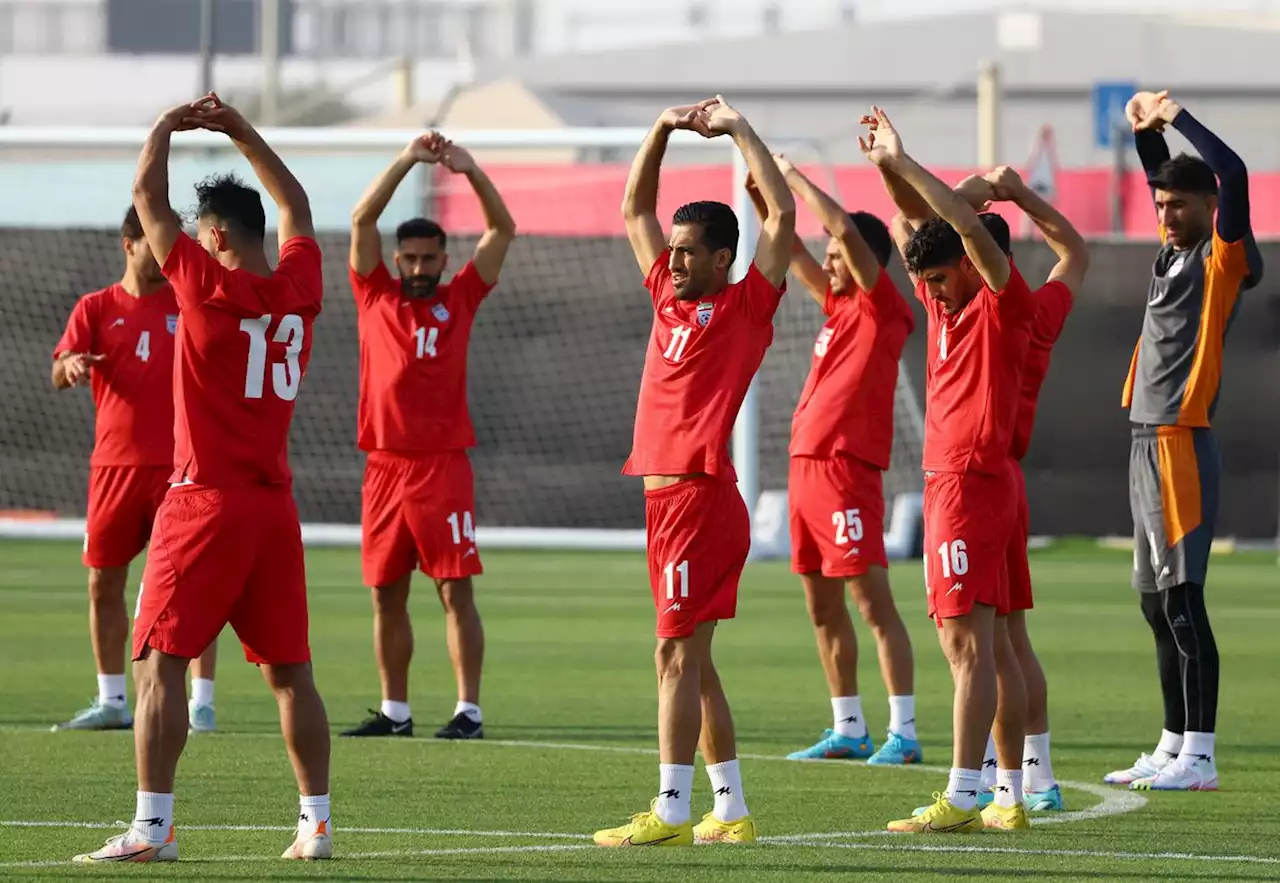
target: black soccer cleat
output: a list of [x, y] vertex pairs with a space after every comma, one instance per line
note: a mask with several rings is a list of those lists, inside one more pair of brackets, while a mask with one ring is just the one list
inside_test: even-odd
[[482, 723], [474, 721], [466, 714], [461, 712], [456, 715], [444, 726], [435, 733], [435, 738], [442, 739], [483, 739], [483, 727]]
[[398, 736], [412, 737], [413, 733], [413, 723], [411, 718], [403, 722], [397, 723], [376, 709], [369, 709], [372, 716], [354, 728], [340, 732], [339, 736], [350, 737], [375, 737]]

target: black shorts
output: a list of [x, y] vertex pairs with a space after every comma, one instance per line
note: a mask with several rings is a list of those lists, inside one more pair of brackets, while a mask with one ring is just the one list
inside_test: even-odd
[[1134, 588], [1143, 592], [1162, 591], [1184, 583], [1205, 584], [1220, 497], [1221, 459], [1211, 429], [1174, 426], [1133, 426], [1129, 474], [1131, 512], [1134, 524]]

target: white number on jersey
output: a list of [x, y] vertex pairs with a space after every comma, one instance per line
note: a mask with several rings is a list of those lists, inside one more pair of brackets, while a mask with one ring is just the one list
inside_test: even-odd
[[679, 598], [685, 598], [689, 597], [689, 563], [687, 559], [677, 563], [668, 563], [664, 569], [666, 592], [666, 599], [674, 599], [676, 595], [676, 583], [678, 577], [679, 585]]
[[469, 544], [475, 544], [475, 533], [472, 513], [468, 510], [460, 513], [451, 513], [446, 520], [449, 524], [452, 532], [452, 536], [454, 544], [460, 544], [465, 537]]
[[435, 327], [427, 328], [420, 327], [413, 332], [416, 339], [416, 350], [417, 358], [421, 359], [425, 356], [434, 359], [437, 355], [436, 343], [439, 335], [439, 329]]
[[144, 329], [140, 334], [135, 351], [135, 353], [141, 361], [149, 361], [150, 351], [150, 332]]
[[[284, 361], [272, 364], [272, 389], [277, 398], [286, 401], [294, 401], [300, 385], [301, 373], [298, 359], [303, 346], [305, 332], [301, 317], [295, 314], [286, 314], [281, 317], [272, 342], [285, 344]], [[240, 330], [249, 336], [249, 347], [244, 396], [249, 399], [262, 399], [266, 376], [267, 332], [273, 317], [268, 313], [255, 319], [246, 317], [240, 321]]]
[[850, 542], [860, 542], [863, 537], [863, 527], [859, 509], [850, 509], [846, 510], [833, 512], [832, 521], [836, 528], [835, 541], [836, 545], [844, 545]]
[[816, 356], [821, 357], [825, 356], [828, 351], [830, 342], [834, 334], [832, 329], [824, 327], [820, 332], [816, 340], [814, 350]]
[[663, 355], [663, 357], [673, 362], [679, 362], [683, 356], [685, 348], [690, 338], [693, 328], [686, 326], [680, 326], [673, 330], [670, 342]]
[[938, 549], [944, 579], [949, 579], [966, 574], [968, 570], [967, 546], [963, 540], [957, 539], [949, 543], [945, 542]]

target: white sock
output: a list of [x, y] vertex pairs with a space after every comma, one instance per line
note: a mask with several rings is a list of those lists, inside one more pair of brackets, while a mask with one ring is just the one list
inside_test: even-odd
[[905, 739], [913, 740], [917, 738], [915, 723], [915, 704], [913, 695], [889, 696], [890, 721], [888, 729], [890, 733], [895, 733]]
[[202, 678], [192, 678], [191, 683], [192, 693], [191, 703], [196, 706], [212, 706], [214, 699], [214, 680]]
[[330, 798], [329, 794], [310, 796], [300, 795], [300, 808], [297, 835], [299, 839], [309, 838], [315, 835], [323, 825], [324, 833], [330, 833]]
[[1198, 762], [1214, 764], [1215, 733], [1195, 732], [1189, 731], [1185, 733], [1185, 738], [1178, 759], [1187, 762]]
[[98, 674], [98, 701], [100, 705], [109, 705], [117, 707], [124, 707], [127, 703], [126, 685], [127, 679], [126, 674]]
[[980, 790], [990, 790], [995, 786], [996, 775], [998, 764], [993, 737], [989, 734], [986, 746], [981, 774]]
[[160, 844], [166, 841], [173, 823], [174, 794], [170, 793], [166, 794], [138, 791], [136, 795], [136, 809], [132, 829], [136, 836], [153, 844]]
[[706, 768], [714, 794], [713, 817], [722, 822], [736, 822], [749, 814], [744, 798], [739, 761], [735, 759], [717, 764], [709, 765]]
[[1023, 769], [1026, 790], [1033, 792], [1047, 791], [1057, 783], [1053, 773], [1050, 758], [1050, 734], [1046, 732], [1041, 734], [1027, 735], [1024, 740]]
[[994, 790], [994, 801], [996, 805], [1003, 807], [1011, 807], [1023, 802], [1023, 773], [1021, 769], [1015, 770], [998, 769], [996, 775], [996, 782]]
[[410, 707], [408, 703], [389, 700], [384, 699], [381, 703], [381, 713], [395, 723], [402, 723], [411, 719]]
[[981, 775], [980, 771], [952, 768], [950, 774], [946, 795], [949, 801], [957, 808], [963, 810], [973, 809], [976, 805], [977, 795]]
[[694, 765], [660, 764], [660, 788], [655, 810], [660, 819], [669, 825], [679, 825], [687, 822], [691, 819], [690, 800], [694, 774]]
[[470, 702], [458, 701], [455, 707], [454, 715], [465, 714], [473, 723], [481, 723], [482, 719], [481, 710], [479, 706]]
[[834, 731], [839, 735], [851, 738], [860, 738], [866, 736], [868, 731], [864, 719], [859, 695], [850, 697], [833, 697], [831, 701], [834, 719]]
[[1184, 741], [1184, 735], [1166, 730], [1162, 730], [1160, 739], [1153, 756], [1159, 762], [1167, 763], [1177, 758], [1181, 751]]

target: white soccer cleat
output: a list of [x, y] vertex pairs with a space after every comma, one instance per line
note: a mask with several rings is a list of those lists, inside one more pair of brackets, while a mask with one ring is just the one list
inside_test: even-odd
[[168, 837], [163, 843], [157, 844], [142, 837], [131, 827], [123, 833], [109, 838], [101, 848], [91, 853], [77, 855], [72, 858], [72, 862], [78, 864], [121, 863], [135, 863], [173, 861], [178, 860], [178, 848], [173, 827], [171, 825]]
[[198, 705], [192, 700], [188, 704], [189, 718], [189, 733], [209, 733], [216, 731], [216, 717], [214, 705]]
[[1156, 791], [1218, 791], [1218, 778], [1215, 764], [1211, 756], [1200, 755], [1188, 757], [1180, 757], [1172, 763], [1166, 765], [1153, 776], [1137, 779], [1130, 784], [1131, 790]]
[[282, 855], [282, 859], [301, 860], [327, 860], [333, 857], [332, 839], [329, 833], [327, 823], [321, 823], [320, 828], [316, 833], [306, 838], [298, 837], [294, 842]]
[[1172, 761], [1163, 761], [1143, 752], [1131, 768], [1114, 771], [1103, 777], [1106, 784], [1129, 785], [1138, 780], [1153, 777]]

